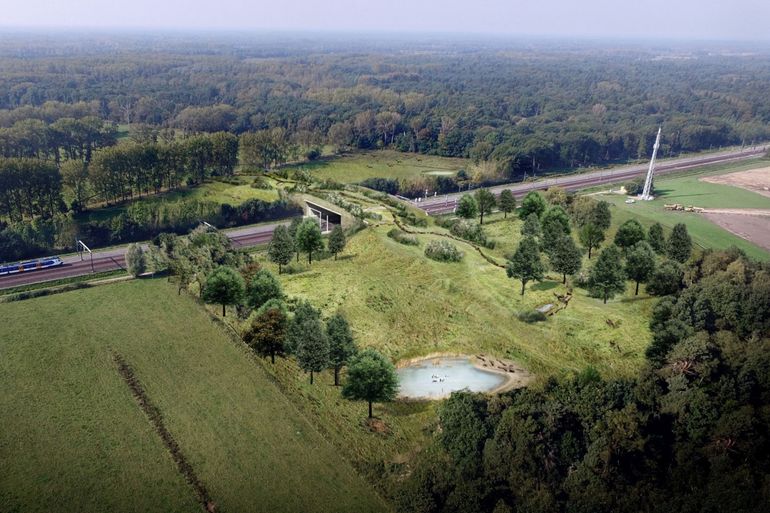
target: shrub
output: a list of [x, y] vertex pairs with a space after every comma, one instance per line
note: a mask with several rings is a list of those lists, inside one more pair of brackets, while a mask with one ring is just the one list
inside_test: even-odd
[[389, 194], [399, 194], [399, 184], [398, 179], [373, 177], [375, 178], [368, 178], [359, 183], [360, 185], [371, 189]]
[[488, 248], [493, 249], [495, 245], [494, 241], [489, 239], [481, 226], [476, 222], [472, 220], [462, 219], [458, 219], [453, 222], [449, 228], [451, 233], [456, 236]]
[[414, 236], [402, 231], [397, 228], [392, 228], [387, 234], [387, 236], [399, 243], [406, 245], [411, 245], [415, 246], [419, 245], [418, 238]]
[[305, 152], [304, 156], [306, 160], [310, 161], [314, 161], [319, 159], [322, 155], [322, 153], [320, 148], [314, 147]]
[[271, 185], [265, 177], [261, 175], [254, 177], [250, 187], [257, 189], [263, 189], [267, 190], [272, 189]]
[[417, 227], [428, 227], [428, 222], [426, 217], [419, 217], [412, 212], [405, 212], [407, 211], [398, 213], [398, 216], [405, 222], [410, 225]]
[[542, 322], [548, 319], [544, 313], [537, 310], [527, 310], [525, 311], [521, 311], [516, 314], [517, 319], [523, 322], [529, 323]]
[[435, 240], [428, 243], [425, 250], [425, 254], [427, 257], [437, 261], [446, 262], [460, 262], [465, 254], [454, 245], [444, 240]]

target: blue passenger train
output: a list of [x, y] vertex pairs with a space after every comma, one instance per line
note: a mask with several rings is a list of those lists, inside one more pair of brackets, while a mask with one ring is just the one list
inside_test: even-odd
[[8, 264], [0, 264], [0, 276], [24, 272], [28, 272], [48, 268], [55, 267], [63, 265], [62, 260], [58, 257], [48, 257], [16, 263]]

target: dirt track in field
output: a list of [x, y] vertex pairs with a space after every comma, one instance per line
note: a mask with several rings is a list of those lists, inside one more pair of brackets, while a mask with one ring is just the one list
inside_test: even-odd
[[765, 196], [770, 197], [770, 167], [760, 168], [721, 175], [704, 177], [699, 180], [712, 183], [739, 187]]

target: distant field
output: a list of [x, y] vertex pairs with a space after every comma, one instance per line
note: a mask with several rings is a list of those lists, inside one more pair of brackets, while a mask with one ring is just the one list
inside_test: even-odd
[[766, 165], [764, 161], [754, 162], [737, 166], [714, 168], [707, 168], [682, 175], [665, 176], [655, 179], [656, 198], [649, 202], [638, 201], [632, 204], [625, 204], [625, 195], [602, 195], [601, 197], [616, 206], [620, 216], [635, 217], [646, 225], [658, 222], [670, 229], [677, 223], [681, 222], [685, 223], [695, 242], [701, 246], [719, 249], [734, 245], [742, 249], [751, 257], [762, 260], [770, 260], [770, 253], [759, 247], [719, 227], [700, 214], [664, 210], [663, 205], [673, 203], [708, 208], [770, 208], [770, 198], [741, 188], [702, 181], [701, 177], [727, 173], [733, 171], [750, 169]]
[[124, 211], [128, 205], [140, 203], [149, 204], [160, 202], [170, 202], [192, 199], [232, 205], [239, 205], [248, 200], [257, 199], [269, 202], [277, 200], [279, 196], [276, 189], [258, 189], [250, 186], [252, 178], [242, 177], [237, 185], [218, 181], [208, 181], [197, 187], [138, 198], [130, 202], [110, 207], [95, 208], [82, 215], [90, 220], [101, 220], [113, 217]]
[[329, 179], [344, 183], [357, 183], [365, 179], [379, 177], [387, 178], [406, 179], [418, 178], [424, 175], [453, 175], [461, 169], [466, 169], [470, 162], [466, 159], [442, 157], [407, 153], [390, 150], [356, 152], [349, 155], [293, 166], [288, 166], [289, 171], [298, 168], [310, 170], [314, 179], [321, 180]]
[[0, 305], [3, 322], [0, 326], [0, 421], [0, 502], [2, 511], [38, 512], [127, 511], [196, 511], [200, 509], [162, 444], [117, 373], [108, 350], [118, 351], [131, 363], [153, 402], [164, 412], [165, 421], [221, 511], [386, 511], [385, 507], [368, 486], [274, 386], [264, 372], [219, 330], [190, 298], [176, 295], [175, 287], [160, 280], [141, 280], [14, 303]]

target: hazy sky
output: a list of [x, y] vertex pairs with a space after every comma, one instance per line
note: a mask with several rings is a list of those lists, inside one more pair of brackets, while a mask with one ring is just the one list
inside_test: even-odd
[[0, 26], [11, 26], [134, 28], [324, 30], [488, 33], [492, 34], [586, 36], [643, 38], [648, 37], [714, 39], [770, 39], [770, 0], [582, 0], [364, 0], [103, 0], [0, 0]]

